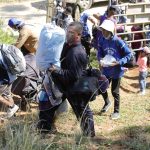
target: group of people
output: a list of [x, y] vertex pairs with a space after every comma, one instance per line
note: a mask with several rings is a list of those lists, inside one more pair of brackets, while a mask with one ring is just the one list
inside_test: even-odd
[[[21, 50], [25, 58], [28, 63], [34, 65], [32, 66], [36, 71], [35, 58], [35, 54], [34, 54], [37, 48], [38, 41], [38, 37], [35, 32], [34, 32], [29, 28], [25, 24], [24, 22], [15, 18], [11, 18], [10, 20], [9, 18], [8, 24], [12, 29], [19, 32], [19, 36], [14, 46]], [[1, 71], [0, 80], [0, 86], [1, 84], [0, 93], [0, 101], [7, 106], [8, 106], [7, 114], [6, 117], [8, 118], [12, 117], [18, 110], [19, 108], [15, 103], [14, 105], [14, 101], [11, 95], [12, 87], [13, 82], [16, 80], [17, 76], [16, 74], [11, 74], [13, 73], [9, 72], [7, 68], [8, 68], [6, 63], [5, 62], [2, 53], [2, 52], [0, 49], [0, 73]], [[33, 74], [30, 69], [31, 68], [27, 67], [25, 73], [30, 74], [30, 75]], [[1, 45], [1, 50], [3, 48]]]
[[[95, 136], [95, 131], [94, 124], [93, 113], [89, 105], [89, 101], [86, 96], [79, 94], [80, 93], [75, 94], [69, 93], [70, 89], [78, 80], [84, 73], [87, 67], [90, 55], [91, 43], [91, 39], [88, 28], [87, 24], [87, 19], [91, 20], [93, 24], [97, 25], [96, 24], [94, 19], [86, 14], [83, 14], [80, 19], [80, 22], [71, 20], [71, 8], [66, 7], [62, 14], [60, 14], [56, 21], [56, 25], [52, 23], [45, 26], [41, 32], [40, 37], [42, 37], [45, 32], [47, 39], [43, 40], [36, 35], [25, 23], [15, 18], [9, 19], [8, 24], [12, 29], [19, 31], [19, 37], [16, 42], [15, 46], [20, 49], [25, 56], [32, 55], [36, 57], [42, 49], [42, 45], [46, 46], [45, 44], [46, 42], [48, 46], [53, 41], [55, 45], [63, 43], [58, 49], [62, 48], [59, 52], [53, 47], [46, 47], [43, 51], [47, 50], [51, 50], [52, 54], [46, 57], [51, 60], [45, 68], [40, 70], [39, 64], [37, 58], [36, 61], [37, 67], [44, 78], [51, 78], [54, 80], [54, 84], [58, 85], [61, 90], [62, 95], [60, 100], [53, 105], [46, 103], [45, 99], [39, 103], [39, 108], [41, 108], [41, 103], [45, 109], [39, 110], [39, 122], [37, 127], [40, 132], [47, 133], [51, 132], [54, 124], [56, 112], [63, 102], [67, 99], [73, 110], [80, 124], [83, 135], [93, 137]], [[111, 92], [114, 99], [114, 110], [110, 117], [113, 119], [118, 119], [120, 116], [120, 92], [119, 92], [121, 80], [125, 72], [124, 65], [130, 60], [131, 56], [131, 50], [124, 41], [119, 38], [115, 35], [116, 25], [116, 21], [113, 16], [118, 11], [116, 6], [110, 6], [107, 11], [103, 16], [99, 16], [95, 14], [95, 16], [100, 22], [97, 28], [96, 38], [94, 47], [97, 49], [97, 61], [100, 69], [103, 75], [105, 75], [111, 84]], [[11, 97], [11, 86], [16, 77], [11, 75], [7, 70], [3, 61], [3, 59], [0, 52], [0, 70], [3, 74], [0, 75], [0, 82], [1, 86], [0, 101], [5, 104], [9, 107], [8, 112], [8, 117], [12, 117], [19, 108], [14, 102]], [[146, 84], [145, 80], [147, 75], [147, 56], [150, 52], [149, 47], [145, 47], [140, 50], [140, 55], [138, 61], [139, 68], [140, 74], [140, 89], [143, 94], [145, 93]], [[102, 113], [106, 113], [111, 105], [111, 100], [109, 99], [107, 91], [101, 94], [104, 100], [104, 105], [100, 111]], [[57, 38], [50, 31], [56, 26], [60, 26], [58, 29], [62, 34], [61, 38], [59, 43], [56, 41], [50, 39], [53, 37]], [[47, 92], [48, 98], [47, 96], [48, 101], [52, 102], [51, 95]], [[40, 55], [47, 55], [45, 52]], [[51, 90], [54, 88], [50, 85]], [[64, 32], [59, 28], [63, 28]], [[28, 61], [29, 63], [34, 59]], [[48, 83], [51, 84], [52, 81]], [[45, 72], [47, 73], [45, 76]], [[42, 87], [44, 87], [44, 83]]]

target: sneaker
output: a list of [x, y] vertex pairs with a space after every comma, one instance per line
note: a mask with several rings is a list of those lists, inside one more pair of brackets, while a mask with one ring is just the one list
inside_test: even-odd
[[103, 113], [107, 112], [111, 105], [111, 103], [110, 101], [107, 105], [105, 104], [101, 110], [100, 112]]
[[18, 106], [14, 104], [14, 106], [9, 108], [8, 109], [7, 114], [7, 118], [10, 118], [18, 111], [19, 107]]
[[142, 91], [138, 94], [141, 95], [145, 95], [146, 94], [145, 91]]
[[112, 113], [110, 117], [111, 117], [112, 120], [119, 119], [120, 118], [120, 114], [116, 112], [117, 113]]

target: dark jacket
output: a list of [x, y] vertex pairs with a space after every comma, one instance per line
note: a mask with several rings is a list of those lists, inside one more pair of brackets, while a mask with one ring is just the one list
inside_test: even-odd
[[0, 65], [0, 85], [4, 84], [8, 84], [9, 82], [9, 77], [7, 71], [1, 63]]
[[61, 62], [61, 69], [59, 70], [54, 71], [52, 74], [54, 78], [57, 78], [57, 81], [61, 83], [65, 89], [66, 89], [73, 85], [74, 82], [83, 74], [83, 70], [85, 70], [87, 66], [87, 56], [85, 50], [81, 44], [82, 43], [78, 43], [75, 45], [69, 46], [69, 45], [65, 43], [62, 51], [60, 60]]

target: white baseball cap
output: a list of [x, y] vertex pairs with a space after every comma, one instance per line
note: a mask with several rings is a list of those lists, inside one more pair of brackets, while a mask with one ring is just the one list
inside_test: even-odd
[[102, 24], [101, 23], [100, 28], [102, 28], [110, 32], [114, 35], [115, 30], [115, 26], [114, 22], [108, 19], [104, 20]]
[[146, 46], [144, 47], [143, 48], [142, 50], [147, 54], [150, 54], [150, 49]]

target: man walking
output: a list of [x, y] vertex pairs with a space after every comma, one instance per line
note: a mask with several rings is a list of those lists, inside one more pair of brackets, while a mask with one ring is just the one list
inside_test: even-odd
[[[53, 78], [60, 84], [61, 84], [65, 96], [68, 100], [77, 118], [81, 123], [81, 128], [83, 132], [83, 135], [93, 137], [95, 136], [94, 123], [93, 118], [93, 114], [88, 104], [88, 99], [87, 99], [81, 95], [72, 95], [68, 92], [69, 90], [78, 79], [82, 76], [83, 72], [87, 65], [87, 57], [86, 52], [82, 45], [81, 44], [82, 24], [78, 22], [73, 22], [71, 23], [70, 23], [67, 29], [66, 43], [64, 45], [61, 55], [61, 69], [58, 70], [54, 67], [49, 69], [52, 73]], [[50, 125], [48, 126], [52, 126], [54, 113], [58, 106], [56, 106], [49, 110], [49, 117], [50, 117], [49, 122], [46, 123]]]

